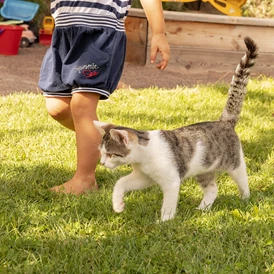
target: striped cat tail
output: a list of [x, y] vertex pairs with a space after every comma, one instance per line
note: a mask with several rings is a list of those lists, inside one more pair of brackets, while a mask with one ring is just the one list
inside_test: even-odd
[[259, 49], [254, 41], [249, 37], [244, 38], [245, 45], [246, 43], [247, 50], [245, 54], [238, 65], [236, 69], [230, 85], [227, 102], [222, 114], [219, 121], [229, 121], [235, 126], [239, 118], [243, 102], [250, 73], [250, 69], [255, 63], [255, 59], [257, 58]]

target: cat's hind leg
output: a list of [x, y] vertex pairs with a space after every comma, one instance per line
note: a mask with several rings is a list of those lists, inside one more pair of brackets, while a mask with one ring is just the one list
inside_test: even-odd
[[242, 199], [246, 199], [249, 198], [250, 194], [250, 192], [248, 182], [248, 177], [246, 169], [246, 165], [244, 159], [243, 152], [241, 151], [240, 161], [240, 165], [235, 169], [231, 171], [228, 171], [228, 173], [232, 178], [235, 182], [237, 184], [240, 195]]
[[123, 211], [124, 211], [125, 206], [124, 201], [124, 195], [128, 192], [135, 190], [144, 189], [150, 187], [153, 183], [153, 181], [151, 180], [146, 176], [142, 173], [138, 171], [133, 169], [132, 173], [119, 179], [117, 182], [114, 187], [112, 198], [113, 207], [114, 211], [119, 213]]
[[198, 209], [202, 210], [206, 210], [210, 209], [216, 198], [218, 193], [218, 188], [215, 181], [215, 177], [214, 173], [205, 173], [207, 174], [199, 175], [196, 177], [203, 191], [204, 195], [203, 199], [198, 207]]

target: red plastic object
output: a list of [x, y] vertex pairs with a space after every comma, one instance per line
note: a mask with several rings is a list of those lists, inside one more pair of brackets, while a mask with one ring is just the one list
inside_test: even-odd
[[39, 32], [39, 43], [45, 45], [50, 45], [51, 43], [52, 38], [52, 34], [45, 33], [47, 32], [43, 29], [40, 29]]
[[23, 28], [19, 26], [4, 25], [0, 25], [0, 54], [7, 55], [17, 55], [20, 45]]

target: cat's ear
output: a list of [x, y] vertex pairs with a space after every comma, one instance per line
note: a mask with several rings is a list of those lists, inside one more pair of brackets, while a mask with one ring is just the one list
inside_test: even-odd
[[105, 135], [105, 131], [102, 127], [108, 124], [103, 122], [97, 121], [94, 120], [93, 122], [97, 130], [98, 130], [102, 137]]
[[111, 129], [110, 132], [111, 137], [119, 143], [122, 143], [126, 145], [126, 147], [129, 143], [129, 140], [128, 131], [124, 130]]

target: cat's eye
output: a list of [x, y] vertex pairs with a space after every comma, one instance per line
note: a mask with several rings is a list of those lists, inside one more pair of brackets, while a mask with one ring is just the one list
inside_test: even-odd
[[113, 154], [114, 156], [119, 157], [124, 157], [122, 155], [118, 154]]
[[114, 156], [117, 157], [124, 157], [122, 155], [113, 153], [111, 154], [112, 153], [108, 153], [107, 156], [108, 157], [110, 158]]

